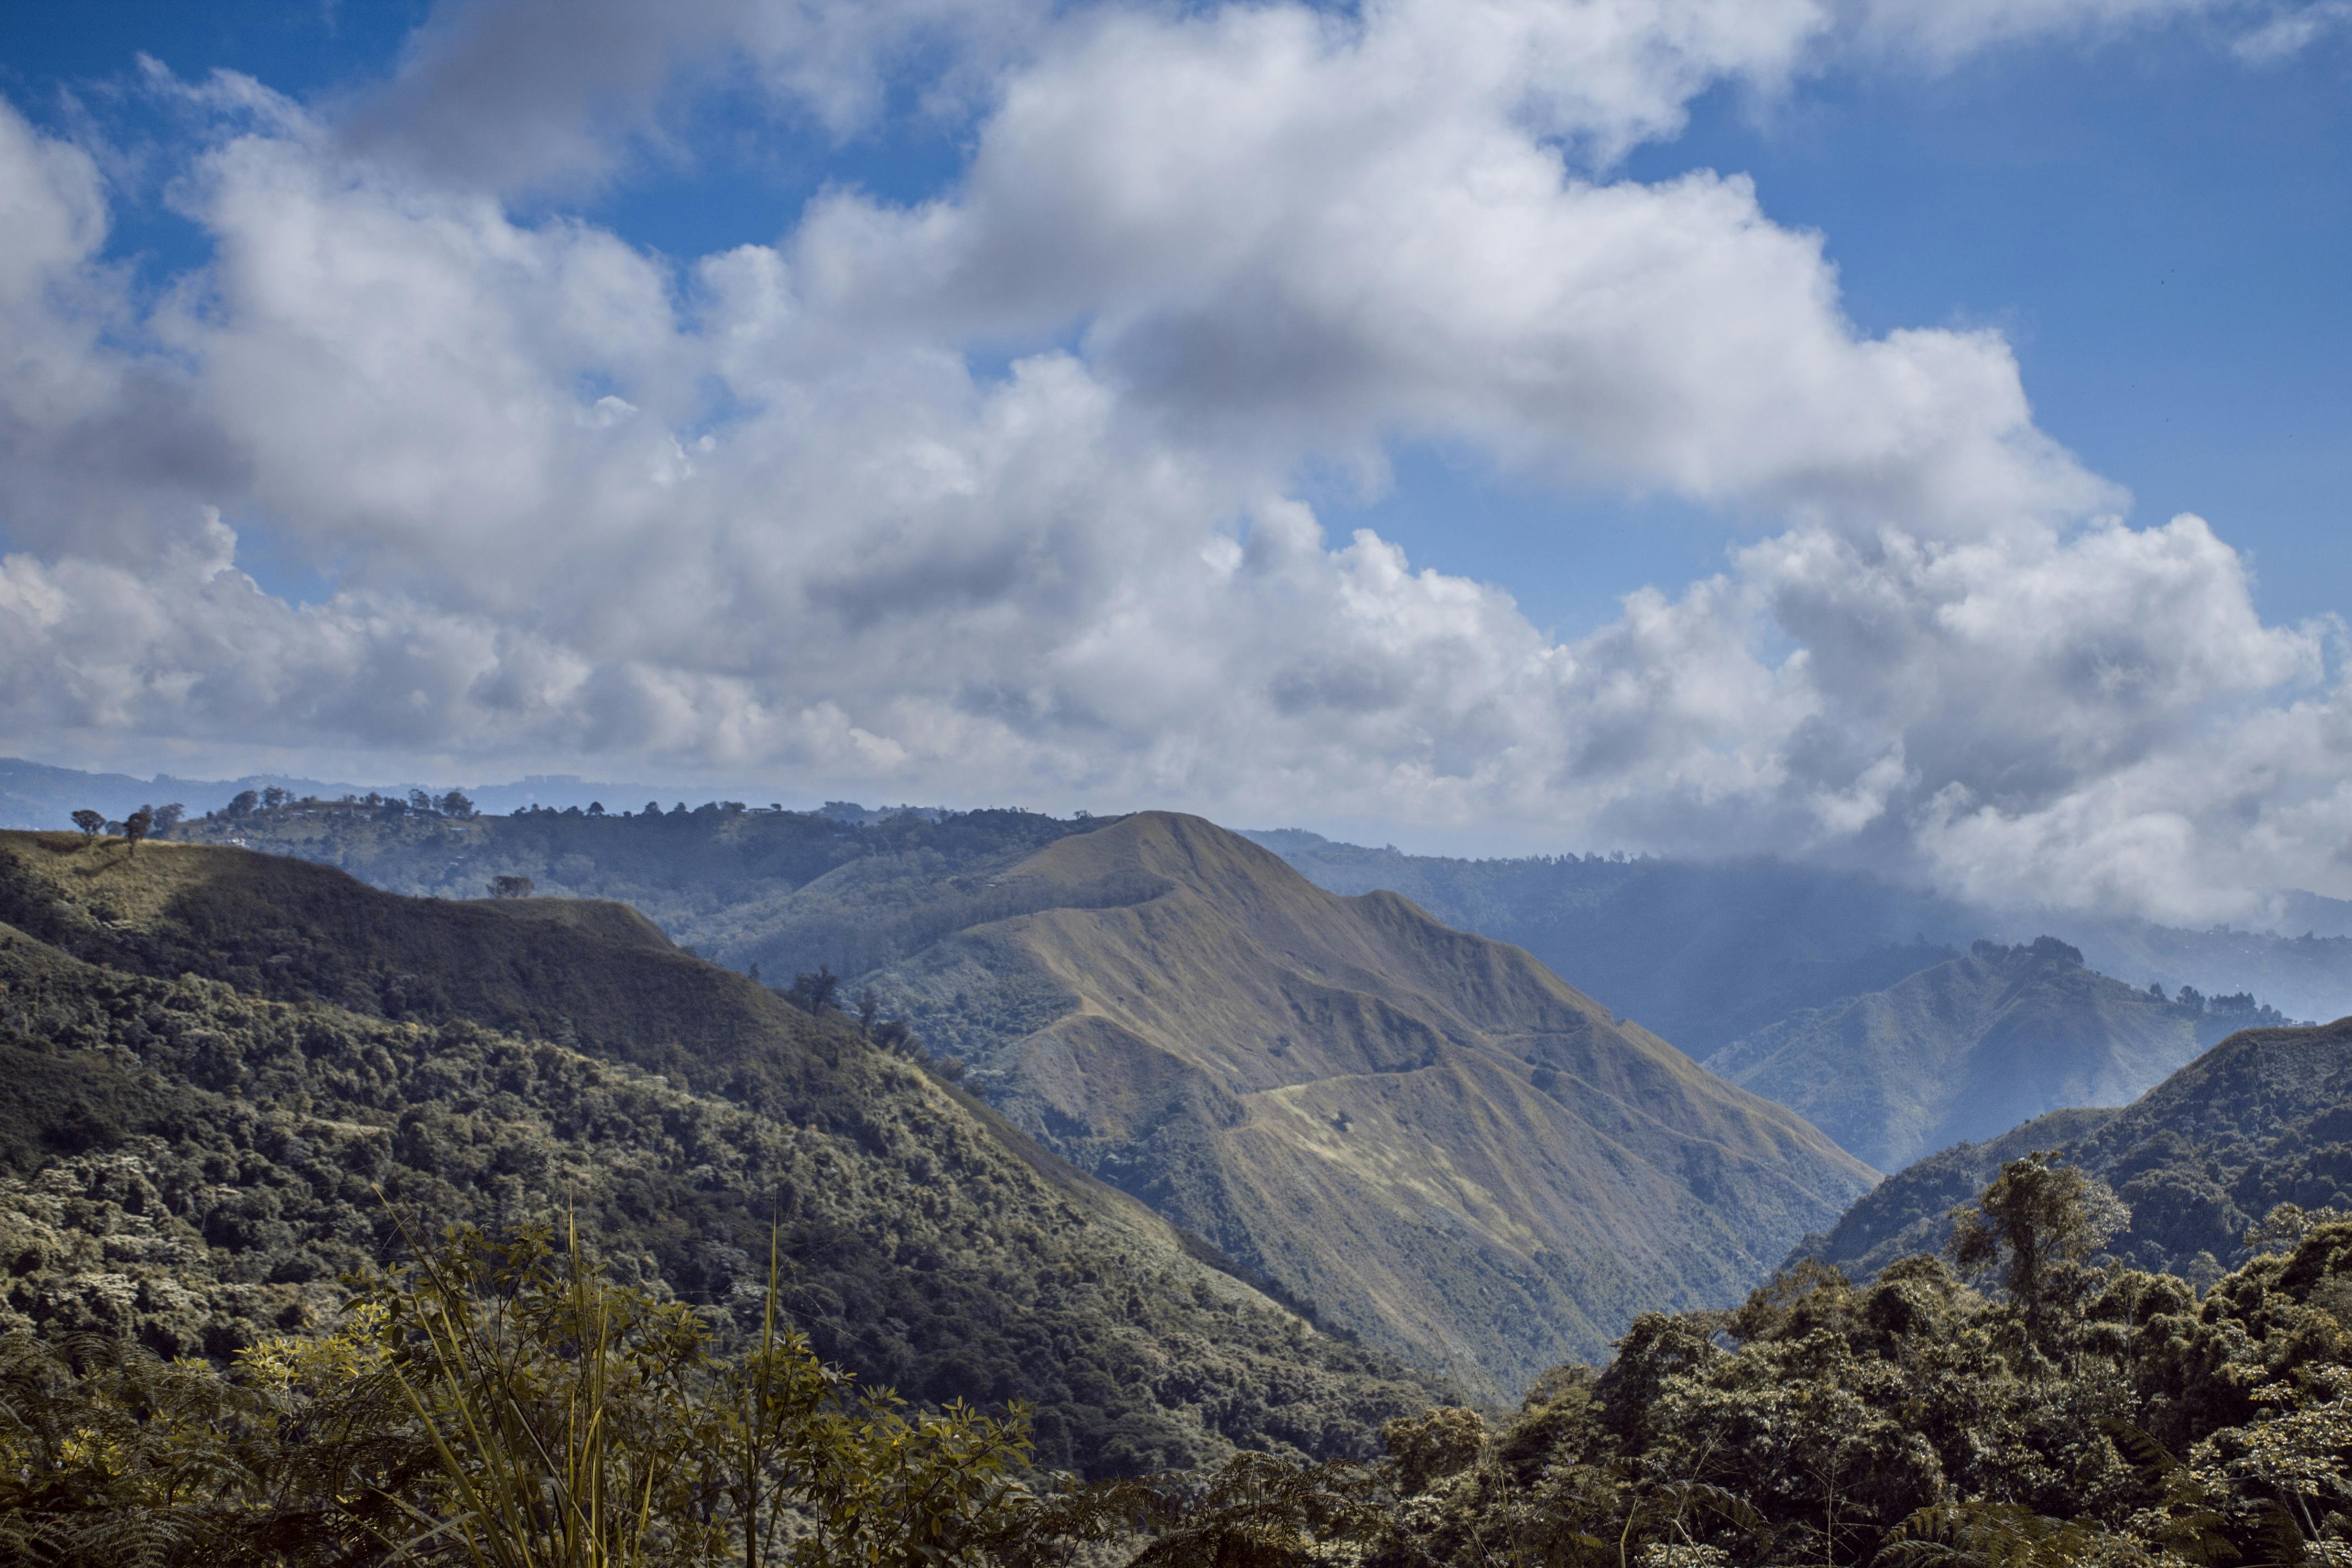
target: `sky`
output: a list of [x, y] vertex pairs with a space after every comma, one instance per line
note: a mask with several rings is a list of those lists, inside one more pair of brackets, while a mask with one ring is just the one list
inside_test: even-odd
[[0, 69], [0, 750], [68, 766], [462, 780], [557, 771], [823, 796], [1113, 811], [1160, 805], [1427, 848], [1785, 855], [1877, 870], [1966, 896], [2201, 922], [2256, 916], [2283, 888], [2352, 897], [2352, 707], [2340, 615], [2352, 560], [2352, 0], [1390, 0], [1349, 5], [1022, 0], [459, 0], [190, 5], [12, 6]]

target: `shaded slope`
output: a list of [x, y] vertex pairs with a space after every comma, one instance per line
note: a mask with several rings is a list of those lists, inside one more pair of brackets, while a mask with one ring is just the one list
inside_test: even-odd
[[1889, 1178], [1805, 1248], [1856, 1274], [1868, 1273], [1912, 1251], [1939, 1248], [1948, 1233], [1948, 1207], [1982, 1186], [2002, 1161], [2038, 1149], [2058, 1149], [2109, 1183], [2133, 1211], [2132, 1227], [2112, 1244], [2113, 1250], [2141, 1266], [2202, 1275], [2241, 1256], [2246, 1229], [2280, 1203], [2352, 1213], [2352, 1017], [2323, 1026], [2251, 1029], [2233, 1035], [2122, 1110], [2055, 1111], [1993, 1139], [1946, 1150]]
[[1804, 1231], [1834, 1213], [1872, 1174], [1797, 1117], [1718, 1081], [1660, 1039], [1613, 1017], [1517, 949], [1448, 929], [1391, 892], [1344, 899], [1316, 888], [1265, 850], [1197, 818], [1148, 812], [1055, 843], [998, 873], [997, 889], [1037, 909], [961, 931], [877, 977], [888, 1003], [974, 1065], [971, 1082], [1055, 1149], [1316, 1301], [1329, 1317], [1492, 1389], [1516, 1387], [1563, 1358], [1596, 1359], [1638, 1310], [1731, 1300]]
[[1311, 1331], [1132, 1200], [1061, 1164], [995, 1117], [835, 1021], [810, 1019], [757, 985], [677, 952], [631, 911], [593, 905], [457, 903], [395, 899], [318, 867], [239, 852], [154, 845], [129, 862], [119, 846], [0, 834], [0, 1064], [15, 1091], [0, 1103], [0, 1243], [13, 1271], [0, 1318], [136, 1333], [170, 1353], [227, 1352], [245, 1338], [319, 1310], [336, 1274], [385, 1255], [396, 1242], [374, 1187], [426, 1216], [509, 1219], [570, 1207], [621, 1270], [720, 1309], [755, 1297], [775, 1225], [795, 1313], [827, 1357], [923, 1400], [1034, 1401], [1045, 1461], [1098, 1471], [1196, 1462], [1236, 1443], [1332, 1454], [1367, 1451], [1379, 1421], [1428, 1397], [1385, 1358]]
[[2227, 1026], [2218, 1017], [2168, 1003], [2083, 966], [2079, 952], [2046, 938], [2016, 948], [1979, 942], [1971, 952], [1906, 977], [1891, 987], [1797, 1014], [1711, 1056], [1706, 1066], [1729, 1079], [1799, 1111], [1852, 1152], [1883, 1169], [1895, 1170], [1937, 1149], [1988, 1138], [2057, 1107], [2126, 1104], [2219, 1037]]

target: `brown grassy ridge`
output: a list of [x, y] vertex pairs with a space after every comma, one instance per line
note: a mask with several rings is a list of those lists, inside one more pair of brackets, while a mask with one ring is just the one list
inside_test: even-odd
[[[1577, 992], [1518, 949], [1448, 929], [1393, 893], [1345, 898], [1315, 888], [1268, 852], [1194, 816], [1147, 812], [1052, 843], [995, 879], [1044, 908], [971, 927], [883, 973], [877, 984], [929, 1032], [968, 1052], [993, 1099], [1051, 1145], [1316, 1301], [1334, 1320], [1491, 1391], [1517, 1387], [1563, 1359], [1595, 1360], [1638, 1310], [1731, 1301], [1804, 1233], [1833, 1217], [1874, 1175], [1796, 1115], [1718, 1080], [1669, 1045]], [[1122, 904], [1079, 898], [1055, 908], [1054, 895], [1124, 883], [1139, 895]]]

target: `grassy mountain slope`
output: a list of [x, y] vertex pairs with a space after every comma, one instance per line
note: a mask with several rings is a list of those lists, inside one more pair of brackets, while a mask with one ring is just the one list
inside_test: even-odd
[[2084, 967], [2077, 952], [2050, 939], [2011, 947], [1979, 942], [1970, 952], [1909, 976], [1888, 988], [1799, 1013], [1706, 1058], [1712, 1071], [1799, 1111], [1852, 1152], [1884, 1170], [1898, 1170], [1930, 1152], [1964, 1141], [1983, 1140], [2057, 1107], [2126, 1104], [2220, 1037], [2230, 1026], [2219, 1016], [2167, 1002]]
[[974, 1066], [971, 1080], [1042, 1141], [1317, 1302], [1331, 1318], [1489, 1389], [1517, 1387], [1564, 1358], [1595, 1359], [1639, 1310], [1732, 1300], [1800, 1234], [1868, 1184], [1872, 1173], [1792, 1114], [1724, 1084], [1638, 1026], [1623, 1025], [1517, 949], [1448, 929], [1392, 892], [1343, 899], [1314, 887], [1272, 855], [1198, 818], [1149, 812], [1056, 841], [993, 877], [994, 891], [1029, 911], [975, 923], [879, 973], [875, 982], [891, 1005]]
[[152, 844], [131, 861], [120, 843], [0, 834], [0, 1252], [10, 1270], [0, 1318], [135, 1333], [169, 1353], [216, 1353], [320, 1309], [328, 1281], [398, 1245], [384, 1203], [438, 1218], [507, 1219], [568, 1208], [618, 1268], [721, 1310], [758, 1294], [774, 1234], [789, 1296], [824, 1355], [921, 1400], [1034, 1401], [1043, 1459], [1098, 1472], [1192, 1462], [1243, 1444], [1318, 1453], [1366, 1452], [1380, 1419], [1426, 1400], [1429, 1389], [1379, 1355], [1321, 1334], [1259, 1295], [1140, 1205], [1062, 1165], [986, 1110], [837, 1021], [810, 1018], [748, 980], [693, 959], [631, 910], [560, 901], [463, 902], [402, 900], [314, 865], [231, 850]]
[[2242, 1255], [2247, 1227], [2282, 1202], [2352, 1213], [2352, 1017], [2322, 1026], [2250, 1029], [2233, 1035], [2122, 1110], [2055, 1111], [1990, 1140], [1946, 1150], [1890, 1177], [1806, 1249], [1859, 1275], [1913, 1252], [1936, 1249], [1949, 1231], [1948, 1208], [1982, 1186], [2003, 1161], [2037, 1149], [2057, 1149], [2114, 1186], [2133, 1212], [2132, 1226], [2111, 1247], [2139, 1266], [2203, 1275]]

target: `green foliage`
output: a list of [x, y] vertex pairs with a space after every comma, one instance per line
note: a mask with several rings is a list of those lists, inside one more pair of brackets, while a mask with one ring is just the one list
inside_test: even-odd
[[2004, 1163], [2037, 1150], [2063, 1150], [2066, 1162], [2109, 1185], [2129, 1212], [2129, 1224], [2108, 1241], [2107, 1250], [2144, 1269], [2168, 1271], [2208, 1285], [2230, 1265], [2291, 1237], [2294, 1228], [2252, 1237], [2275, 1211], [2352, 1213], [2352, 1110], [2344, 1099], [2341, 1062], [2352, 1037], [2352, 1020], [2323, 1027], [2246, 1027], [2122, 1109], [2056, 1111], [1996, 1139], [1951, 1148], [1899, 1172], [1855, 1205], [1829, 1235], [1809, 1242], [1807, 1250], [1864, 1277], [1898, 1258], [1942, 1243], [1950, 1209], [1995, 1178]]
[[[738, 1336], [759, 1331], [770, 1235], [777, 1237], [782, 1308], [823, 1360], [934, 1411], [959, 1400], [1031, 1405], [1038, 1462], [1103, 1477], [1216, 1462], [1238, 1445], [1316, 1458], [1371, 1455], [1379, 1423], [1427, 1400], [1427, 1385], [1371, 1352], [1308, 1331], [1134, 1206], [1081, 1182], [908, 1058], [867, 1045], [845, 1018], [816, 1019], [628, 924], [551, 900], [494, 905], [391, 900], [311, 866], [157, 845], [129, 864], [50, 850], [0, 891], [16, 931], [0, 929], [0, 1326], [131, 1338], [163, 1356], [216, 1360], [337, 1310], [335, 1280], [404, 1254], [377, 1188], [404, 1210], [503, 1227], [570, 1209], [622, 1284], [697, 1306]], [[247, 886], [179, 882], [189, 863], [250, 868]]]
[[2058, 1164], [2048, 1151], [2005, 1163], [1995, 1180], [1975, 1202], [1956, 1211], [1949, 1251], [1961, 1270], [1998, 1278], [2011, 1300], [2020, 1306], [2029, 1335], [2039, 1335], [2054, 1303], [2065, 1293], [2084, 1289], [2084, 1265], [2101, 1246], [2129, 1223], [2130, 1214], [2106, 1187], [2074, 1166]]
[[82, 1339], [47, 1346], [19, 1333], [0, 1345], [0, 1541], [28, 1563], [121, 1563], [455, 1562], [488, 1568], [694, 1568], [720, 1563], [940, 1568], [1003, 1561], [1041, 1510], [1018, 1477], [1029, 1456], [1024, 1413], [989, 1418], [961, 1405], [913, 1415], [887, 1391], [862, 1391], [778, 1325], [729, 1353], [694, 1310], [611, 1282], [540, 1228], [499, 1241], [461, 1227], [413, 1267], [370, 1277], [344, 1306], [339, 1332], [264, 1341], [226, 1375], [203, 1363], [167, 1363], [124, 1342]]
[[1404, 1495], [1364, 1542], [1370, 1563], [1664, 1564], [1887, 1563], [2053, 1568], [2060, 1564], [2319, 1563], [2352, 1561], [2352, 1224], [2310, 1226], [2290, 1252], [2266, 1254], [2200, 1297], [2182, 1280], [2084, 1258], [2103, 1225], [2097, 1191], [2034, 1162], [1979, 1197], [1959, 1229], [1994, 1270], [2034, 1295], [1981, 1294], [1937, 1258], [1911, 1258], [1860, 1287], [1819, 1263], [1787, 1273], [1736, 1311], [1643, 1319], [1603, 1374], [1550, 1379], [1470, 1458], [1427, 1463], [1437, 1414], [1391, 1425], [1392, 1480]]

